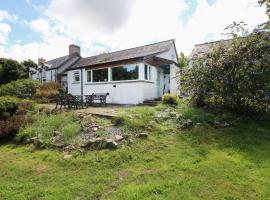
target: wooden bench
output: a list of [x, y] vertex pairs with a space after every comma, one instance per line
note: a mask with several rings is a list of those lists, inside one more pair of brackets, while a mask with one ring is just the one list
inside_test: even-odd
[[86, 106], [93, 105], [101, 105], [99, 106], [103, 105], [105, 106], [107, 105], [106, 101], [107, 97], [109, 94], [110, 93], [94, 93], [91, 95], [85, 95], [85, 104]]

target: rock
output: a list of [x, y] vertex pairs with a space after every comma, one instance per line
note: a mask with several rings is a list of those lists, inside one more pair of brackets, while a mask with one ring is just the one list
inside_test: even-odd
[[61, 149], [65, 147], [65, 144], [62, 142], [59, 142], [51, 144], [51, 146], [57, 148]]
[[27, 140], [29, 141], [26, 142], [30, 143], [34, 143], [32, 144], [37, 148], [43, 148], [44, 146], [43, 141], [37, 137], [33, 137]]
[[147, 139], [148, 138], [148, 134], [146, 133], [141, 133], [137, 134], [137, 137], [143, 139]]
[[116, 149], [118, 145], [113, 139], [106, 139], [106, 148], [111, 149]]
[[105, 147], [106, 145], [106, 143], [103, 138], [93, 138], [89, 140], [84, 144], [80, 146], [82, 147], [80, 148], [93, 149], [101, 149]]
[[116, 141], [120, 141], [124, 139], [124, 137], [120, 135], [116, 135], [114, 136]]
[[69, 159], [73, 157], [73, 155], [69, 154], [65, 154], [64, 157], [64, 159]]
[[95, 133], [98, 129], [98, 127], [93, 127], [92, 129]]
[[168, 114], [172, 117], [176, 117], [178, 113], [174, 111], [172, 111]]
[[55, 130], [54, 133], [55, 136], [61, 136], [61, 132], [59, 130]]
[[72, 145], [69, 145], [63, 148], [64, 151], [69, 151], [77, 149]]

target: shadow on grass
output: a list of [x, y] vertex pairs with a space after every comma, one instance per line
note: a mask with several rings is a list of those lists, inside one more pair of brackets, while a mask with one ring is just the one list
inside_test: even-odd
[[195, 127], [191, 129], [184, 132], [185, 137], [182, 137], [189, 143], [197, 148], [198, 153], [203, 152], [207, 149], [215, 148], [227, 151], [232, 154], [237, 153], [244, 154], [245, 157], [250, 160], [257, 163], [266, 162], [270, 162], [270, 121], [246, 121], [240, 123], [233, 127], [223, 128], [214, 128], [209, 126], [205, 126]]

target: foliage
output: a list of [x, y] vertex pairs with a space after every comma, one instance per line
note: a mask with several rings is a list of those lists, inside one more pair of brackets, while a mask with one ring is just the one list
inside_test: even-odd
[[55, 135], [55, 131], [59, 131], [64, 142], [68, 142], [72, 137], [76, 135], [81, 131], [81, 127], [77, 121], [76, 117], [71, 113], [54, 114], [48, 115], [41, 113], [35, 117], [36, 121], [32, 124], [20, 130], [19, 134], [17, 134], [17, 139], [20, 140], [28, 139], [36, 136], [44, 141], [44, 143], [49, 144], [53, 142], [52, 139]]
[[9, 137], [16, 135], [21, 127], [24, 125], [32, 122], [31, 118], [25, 115], [11, 115], [13, 116], [9, 117], [5, 120], [0, 120], [0, 138]]
[[[22, 62], [22, 63], [24, 66], [27, 72], [27, 74], [31, 68], [33, 69], [37, 69], [38, 67], [38, 65], [33, 61], [29, 59]], [[27, 75], [28, 78], [28, 73]]]
[[37, 90], [35, 96], [36, 100], [41, 103], [45, 102], [46, 103], [51, 102], [55, 102], [56, 95], [60, 92], [58, 92], [61, 87], [60, 84], [53, 82], [50, 82], [42, 84], [40, 88], [38, 89]]
[[179, 100], [180, 99], [176, 96], [172, 94], [167, 93], [163, 95], [162, 98], [162, 103], [164, 104], [173, 105], [177, 105]]
[[180, 67], [180, 68], [184, 68], [188, 66], [188, 59], [183, 52], [182, 53], [181, 51], [178, 59]]
[[29, 111], [33, 110], [34, 106], [33, 102], [32, 102], [28, 100], [22, 100], [15, 97], [3, 96], [1, 97], [0, 98], [0, 138], [4, 137], [11, 136], [15, 135], [18, 131], [20, 127], [21, 127], [27, 123], [31, 122], [31, 119], [26, 115], [28, 111]]
[[21, 78], [25, 78], [28, 77], [28, 74], [24, 65], [15, 60], [12, 59], [0, 58], [0, 84], [4, 84]]
[[35, 94], [37, 89], [40, 87], [40, 83], [38, 81], [34, 81], [27, 79], [20, 79], [20, 80], [9, 82], [11, 83], [5, 84], [0, 86], [0, 96], [8, 95], [9, 96], [13, 96], [21, 98], [33, 98], [34, 94]]
[[270, 0], [260, 0], [258, 1], [261, 6], [264, 5], [266, 6], [266, 13], [269, 17], [270, 19]]
[[19, 99], [15, 98], [16, 97], [5, 96], [1, 96], [0, 99], [0, 119], [5, 119], [9, 117], [10, 116], [15, 113], [15, 112], [18, 108]]
[[192, 62], [192, 67], [185, 69], [182, 78], [182, 89], [186, 92], [192, 95], [193, 102], [200, 106], [205, 105], [214, 108], [225, 108], [241, 114], [252, 116], [259, 116], [261, 117], [269, 114], [270, 102], [270, 67], [270, 36], [268, 30], [256, 30], [248, 37], [235, 37], [232, 42], [229, 48], [221, 47], [214, 50], [211, 54], [204, 58]]

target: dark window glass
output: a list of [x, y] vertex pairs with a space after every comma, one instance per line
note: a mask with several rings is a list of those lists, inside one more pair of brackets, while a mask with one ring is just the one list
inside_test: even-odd
[[80, 80], [80, 76], [79, 72], [74, 72], [74, 82], [79, 82]]
[[112, 79], [113, 81], [128, 80], [134, 80], [138, 79], [138, 67], [137, 65], [135, 66], [128, 66], [116, 67], [112, 68]]
[[103, 69], [95, 70], [92, 71], [93, 75], [93, 82], [107, 82], [108, 80], [108, 68]]
[[144, 74], [145, 80], [148, 80], [148, 66], [146, 64], [144, 67]]

